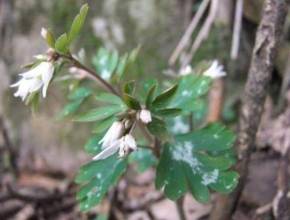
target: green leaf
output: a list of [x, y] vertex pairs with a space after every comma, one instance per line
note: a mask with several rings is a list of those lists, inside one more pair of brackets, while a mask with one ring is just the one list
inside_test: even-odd
[[131, 63], [135, 62], [141, 48], [139, 45], [138, 47], [131, 51], [130, 55], [129, 53], [128, 61]]
[[102, 149], [100, 144], [99, 143], [102, 138], [103, 138], [103, 134], [100, 134], [96, 135], [90, 138], [85, 145], [85, 148], [86, 152], [92, 155], [96, 155], [97, 153], [101, 152]]
[[95, 121], [102, 120], [108, 117], [121, 112], [125, 109], [122, 108], [122, 106], [111, 105], [111, 106], [100, 107], [95, 109], [90, 110], [90, 111], [79, 116], [75, 118], [75, 121], [82, 122], [90, 122]]
[[141, 109], [141, 105], [140, 105], [139, 101], [130, 95], [128, 94], [124, 94], [123, 97], [123, 99], [127, 106], [132, 109], [139, 110]]
[[178, 117], [170, 118], [168, 120], [168, 127], [171, 133], [175, 134], [175, 135], [179, 134], [183, 134], [189, 132], [190, 128], [188, 121], [188, 116], [176, 116]]
[[132, 95], [134, 91], [135, 87], [135, 81], [130, 81], [126, 83], [123, 88], [123, 92], [127, 94]]
[[[220, 125], [215, 125], [223, 128], [223, 132], [218, 133], [224, 141], [219, 141], [217, 145], [216, 145], [210, 141], [215, 138], [216, 133], [202, 129], [198, 131], [199, 135], [198, 137], [195, 131], [185, 135], [177, 136], [174, 143], [168, 144], [164, 146], [159, 163], [157, 167], [157, 172], [155, 185], [159, 189], [164, 188], [164, 192], [167, 197], [174, 200], [178, 199], [188, 191], [190, 191], [196, 200], [203, 203], [208, 202], [210, 197], [209, 192], [209, 188], [222, 193], [229, 193], [236, 187], [238, 180], [238, 175], [236, 172], [229, 170], [233, 164], [233, 160], [229, 158], [229, 155], [227, 151], [217, 151], [220, 149], [227, 149], [232, 146], [234, 137], [232, 133]], [[231, 146], [222, 147], [221, 143], [226, 145], [230, 144]], [[213, 146], [209, 148], [208, 144], [213, 144]], [[203, 141], [195, 139], [203, 139]], [[229, 139], [229, 133], [231, 136]], [[214, 149], [217, 146], [218, 149]]]
[[55, 44], [55, 48], [57, 51], [58, 52], [65, 54], [69, 51], [69, 41], [68, 37], [66, 33], [62, 34], [56, 41]]
[[160, 109], [154, 112], [157, 115], [164, 117], [174, 117], [180, 115], [182, 111], [180, 110], [182, 109], [174, 108], [169, 108], [167, 109]]
[[94, 133], [100, 133], [106, 130], [111, 126], [113, 122], [117, 120], [115, 116], [113, 116], [115, 115], [111, 116], [100, 121], [99, 120], [93, 130]]
[[96, 98], [97, 100], [102, 102], [116, 105], [120, 105], [124, 106], [124, 103], [121, 98], [113, 94], [107, 93], [102, 93], [96, 96]]
[[232, 192], [236, 187], [238, 183], [239, 176], [238, 173], [231, 171], [227, 172], [222, 172], [219, 176], [218, 182], [210, 184], [210, 188], [216, 191], [226, 194]]
[[151, 121], [148, 125], [147, 123], [147, 127], [151, 134], [159, 138], [160, 139], [165, 141], [169, 141], [171, 138], [167, 130], [167, 128], [166, 123], [162, 120], [156, 117], [152, 117], [152, 123]]
[[163, 93], [156, 97], [152, 103], [152, 105], [155, 109], [167, 107], [175, 93], [178, 87], [178, 85], [175, 85], [165, 91]]
[[97, 72], [102, 78], [106, 80], [110, 80], [113, 74], [117, 67], [119, 58], [118, 55], [117, 51], [112, 52], [112, 53], [107, 50], [104, 48], [100, 48], [97, 53], [93, 58], [92, 62]]
[[210, 87], [212, 80], [210, 77], [208, 77], [200, 75], [196, 75], [190, 74], [191, 75], [187, 75], [180, 78], [179, 85], [175, 95], [171, 103], [170, 107], [180, 108], [184, 110], [185, 111], [190, 111], [194, 110], [195, 106], [195, 100], [201, 96], [206, 94], [208, 91]]
[[146, 98], [146, 102], [145, 100], [146, 106], [147, 109], [151, 109], [153, 100], [155, 95], [156, 87], [157, 89], [157, 84], [154, 84], [149, 90], [147, 95]]
[[224, 126], [218, 123], [212, 123], [201, 129], [187, 134], [177, 136], [177, 140], [181, 142], [186, 142], [190, 141], [191, 144], [197, 149], [215, 151], [221, 151], [226, 150], [231, 148], [235, 140], [235, 136], [232, 131], [229, 130]]
[[139, 147], [137, 151], [132, 152], [129, 157], [129, 163], [136, 163], [137, 165], [137, 171], [142, 173], [149, 169], [151, 167], [156, 165], [157, 164], [157, 160], [150, 149], [141, 148]]
[[80, 107], [83, 101], [83, 99], [79, 99], [74, 101], [73, 101], [67, 104], [59, 114], [58, 117], [60, 119], [68, 116], [76, 112]]
[[68, 39], [70, 43], [78, 36], [83, 26], [84, 22], [86, 18], [89, 7], [88, 4], [84, 4], [81, 8], [79, 13], [75, 18], [71, 26], [71, 28], [69, 34]]
[[125, 71], [127, 63], [128, 55], [126, 54], [122, 56], [119, 60], [119, 62], [116, 70], [116, 74], [120, 77], [122, 77]]
[[78, 88], [77, 88], [74, 90], [72, 92], [68, 97], [69, 100], [77, 100], [86, 98], [92, 94], [92, 90], [86, 87], [80, 87]]
[[80, 189], [77, 194], [77, 198], [80, 203], [80, 209], [83, 211], [88, 211], [96, 205], [101, 202], [101, 201], [110, 188], [110, 187], [114, 185], [120, 177], [126, 170], [127, 162], [124, 160], [118, 158], [116, 154], [112, 156], [107, 158], [103, 160], [96, 161], [92, 161], [87, 164], [82, 166], [75, 180], [77, 183], [81, 184]]

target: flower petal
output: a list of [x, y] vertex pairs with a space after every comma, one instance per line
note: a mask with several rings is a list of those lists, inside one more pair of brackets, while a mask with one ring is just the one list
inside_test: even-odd
[[101, 152], [94, 157], [93, 160], [100, 160], [105, 159], [110, 156], [116, 153], [119, 149], [119, 143], [120, 142], [116, 143], [111, 146], [106, 148]]

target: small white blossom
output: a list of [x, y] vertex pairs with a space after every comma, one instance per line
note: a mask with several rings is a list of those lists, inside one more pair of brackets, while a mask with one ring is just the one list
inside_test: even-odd
[[147, 124], [151, 122], [152, 120], [151, 113], [150, 111], [146, 109], [142, 109], [139, 113], [139, 118], [143, 123]]
[[100, 141], [99, 144], [102, 144], [102, 148], [106, 148], [112, 146], [123, 134], [124, 130], [124, 126], [122, 122], [118, 121], [117, 121], [113, 123], [104, 136]]
[[124, 157], [126, 155], [131, 151], [135, 151], [137, 149], [137, 145], [135, 140], [133, 136], [129, 134], [128, 134], [124, 136], [123, 136], [120, 141], [119, 155], [120, 157]]
[[225, 76], [226, 76], [226, 72], [224, 71], [224, 67], [223, 65], [219, 65], [218, 61], [216, 59], [209, 68], [205, 71], [203, 75], [208, 76], [214, 79], [219, 78]]
[[181, 67], [180, 74], [181, 75], [187, 75], [193, 72], [192, 67], [189, 65], [186, 66], [182, 68]]
[[48, 32], [47, 29], [42, 27], [41, 30], [41, 35], [45, 40], [47, 37]]
[[111, 145], [107, 147], [101, 152], [94, 157], [93, 160], [101, 160], [111, 156], [119, 151], [119, 156], [122, 157], [126, 156], [131, 151], [133, 151], [137, 149], [137, 145], [135, 140], [133, 136], [129, 134], [127, 134], [119, 139], [114, 141]]
[[28, 95], [39, 90], [42, 86], [42, 94], [45, 99], [48, 87], [48, 86], [52, 78], [54, 71], [54, 65], [50, 62], [45, 62], [47, 61], [43, 62], [42, 62], [32, 69], [26, 72], [19, 74], [22, 78], [17, 82], [14, 84], [10, 86], [13, 87], [18, 87], [18, 89], [14, 94], [15, 97], [21, 97], [23, 102], [27, 97]]

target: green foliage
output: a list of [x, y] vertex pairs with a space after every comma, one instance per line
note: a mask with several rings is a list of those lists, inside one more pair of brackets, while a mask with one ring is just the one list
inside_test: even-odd
[[92, 90], [86, 87], [79, 87], [75, 89], [69, 94], [68, 98], [70, 102], [66, 105], [64, 107], [62, 111], [58, 114], [58, 118], [61, 119], [68, 116], [72, 115], [77, 112], [85, 100], [92, 94]]
[[119, 59], [118, 54], [116, 51], [111, 53], [112, 52], [110, 52], [104, 48], [100, 48], [95, 56], [93, 57], [92, 62], [94, 66], [96, 71], [102, 78], [106, 80], [110, 80], [113, 74], [117, 67]]
[[146, 171], [147, 170], [151, 167], [156, 165], [157, 163], [157, 158], [155, 157], [150, 149], [142, 148], [139, 145], [139, 149], [131, 154], [130, 154], [129, 158], [129, 162], [137, 165], [137, 171], [141, 173]]
[[175, 85], [173, 86], [162, 93], [155, 98], [152, 103], [152, 107], [155, 109], [159, 109], [168, 106], [168, 105], [172, 99], [178, 87], [178, 85]]
[[88, 9], [88, 4], [86, 4], [82, 6], [79, 13], [75, 18], [71, 26], [69, 33], [63, 33], [55, 42], [54, 49], [55, 47], [56, 51], [62, 54], [68, 54], [70, 45], [74, 39], [77, 37], [81, 30], [83, 25], [89, 8]]
[[63, 34], [57, 39], [55, 43], [55, 47], [56, 51], [60, 53], [65, 54], [69, 51], [69, 42], [68, 35], [65, 33]]
[[90, 88], [84, 87], [79, 87], [74, 90], [72, 92], [68, 97], [69, 100], [77, 100], [86, 98], [92, 94], [92, 90]]
[[[165, 145], [157, 168], [156, 186], [159, 190], [164, 187], [164, 192], [168, 198], [175, 200], [181, 197], [186, 191], [190, 191], [195, 198], [196, 199], [201, 202], [209, 202], [209, 189], [211, 189], [223, 193], [229, 193], [234, 189], [238, 181], [238, 173], [228, 170], [235, 162], [234, 158], [229, 158], [225, 151], [231, 148], [235, 138], [233, 133], [218, 124], [211, 124], [203, 129], [183, 135], [176, 136], [174, 143]], [[220, 154], [216, 154], [216, 152], [220, 152]]]
[[79, 34], [82, 28], [88, 12], [89, 6], [88, 8], [88, 4], [86, 4], [82, 6], [79, 13], [75, 18], [72, 23], [68, 37], [69, 42], [71, 43]]
[[138, 100], [132, 96], [128, 94], [124, 94], [123, 97], [123, 99], [127, 106], [132, 109], [137, 110], [141, 109], [141, 106]]
[[211, 78], [204, 76], [195, 74], [192, 74], [181, 77], [179, 81], [179, 86], [177, 90], [176, 94], [171, 103], [172, 103], [172, 107], [180, 108], [184, 111], [195, 111], [197, 103], [196, 102], [197, 98], [201, 97], [207, 93], [210, 87], [212, 80]]
[[127, 54], [122, 55], [124, 56], [119, 56], [117, 52], [115, 51], [112, 52], [104, 48], [100, 48], [95, 55], [92, 60], [92, 63], [97, 73], [98, 74], [104, 79], [108, 81], [112, 81], [116, 83], [120, 82], [121, 78], [123, 78], [126, 73], [131, 72], [130, 70], [135, 61], [139, 51], [139, 48], [134, 49], [131, 53]]
[[80, 189], [77, 194], [77, 198], [80, 203], [80, 209], [83, 211], [88, 211], [101, 201], [112, 185], [114, 185], [120, 177], [125, 171], [127, 166], [127, 161], [122, 159], [116, 158], [118, 156], [114, 155], [103, 160], [96, 161], [92, 161], [87, 164], [82, 166], [75, 180], [75, 182], [81, 185]]
[[110, 106], [99, 107], [94, 109], [89, 110], [89, 111], [78, 116], [74, 119], [75, 121], [80, 122], [92, 122], [102, 120], [115, 114], [123, 112], [125, 110], [123, 106], [114, 105], [110, 105]]
[[147, 127], [151, 134], [155, 136], [164, 141], [168, 141], [171, 140], [171, 137], [167, 129], [167, 126], [164, 120], [161, 119], [153, 116], [152, 118], [152, 122], [147, 125]]

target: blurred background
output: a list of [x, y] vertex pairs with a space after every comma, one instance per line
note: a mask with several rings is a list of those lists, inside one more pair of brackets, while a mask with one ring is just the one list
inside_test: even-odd
[[[238, 109], [248, 71], [257, 28], [261, 15], [263, 0], [219, 0], [215, 10], [206, 5], [206, 0], [49, 0], [0, 0], [0, 152], [0, 181], [1, 185], [0, 196], [0, 219], [96, 219], [99, 213], [107, 215], [111, 204], [107, 201], [91, 213], [83, 214], [79, 212], [74, 200], [71, 181], [80, 165], [89, 159], [82, 149], [90, 131], [88, 126], [81, 124], [74, 124], [68, 120], [57, 120], [57, 113], [61, 111], [66, 101], [66, 90], [55, 84], [50, 87], [48, 97], [41, 103], [39, 111], [34, 113], [18, 99], [13, 97], [14, 90], [8, 86], [17, 79], [17, 74], [23, 71], [21, 66], [30, 62], [33, 55], [44, 53], [47, 49], [46, 44], [40, 36], [41, 27], [49, 27], [58, 35], [69, 28], [73, 18], [83, 3], [88, 2], [90, 6], [90, 12], [81, 35], [73, 50], [76, 54], [83, 48], [86, 55], [86, 63], [91, 65], [98, 48], [102, 46], [110, 50], [117, 50], [122, 54], [141, 45], [141, 51], [138, 60], [137, 71], [162, 79], [165, 73], [178, 71], [178, 65], [189, 57], [193, 66], [200, 61], [217, 59], [224, 64], [228, 75], [224, 81], [218, 81], [209, 95], [209, 105], [201, 113], [201, 117], [209, 121], [221, 120], [235, 130], [238, 117]], [[265, 110], [257, 140], [257, 152], [252, 163], [249, 181], [243, 196], [243, 204], [236, 216], [236, 220], [251, 219], [256, 209], [270, 203], [276, 191], [275, 185], [277, 162], [275, 147], [280, 147], [272, 133], [286, 129], [276, 119], [279, 112], [285, 104], [285, 96], [289, 82], [290, 68], [289, 38], [290, 16], [286, 22], [284, 34], [276, 59]], [[174, 203], [164, 199], [160, 193], [156, 192], [152, 183], [155, 174], [151, 171], [140, 174], [129, 189], [122, 181], [119, 186], [127, 189], [120, 194], [117, 202], [125, 201], [124, 209], [112, 210], [114, 219], [178, 219], [177, 210]], [[15, 199], [18, 195], [15, 188], [9, 189], [16, 194], [12, 199], [6, 197], [5, 185], [14, 179], [15, 174], [19, 176], [17, 186], [26, 186], [25, 191], [39, 192], [40, 197], [52, 192], [67, 192], [64, 196], [55, 200], [49, 197], [40, 202], [35, 198]], [[172, 53], [186, 30], [203, 5], [207, 6], [194, 32], [189, 35], [190, 40], [184, 47], [190, 50], [192, 42], [196, 45], [193, 53], [181, 52], [178, 59], [172, 59]], [[201, 205], [188, 196], [185, 203], [187, 219], [206, 219], [211, 208], [210, 204]], [[49, 208], [43, 205], [43, 201], [52, 204]], [[251, 180], [254, 172], [256, 181]], [[239, 7], [242, 1], [243, 7]]]

